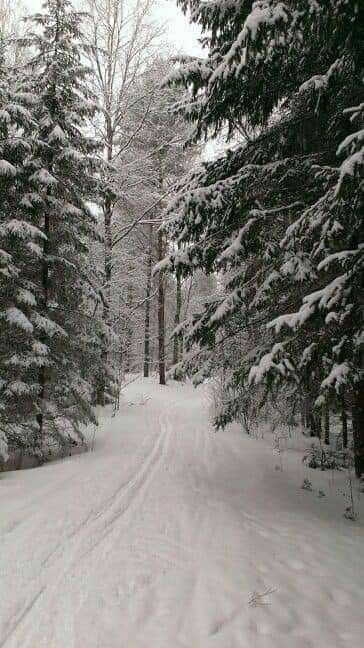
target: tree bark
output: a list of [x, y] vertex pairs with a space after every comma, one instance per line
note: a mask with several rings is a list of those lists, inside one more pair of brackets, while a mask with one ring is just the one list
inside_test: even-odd
[[146, 297], [145, 306], [145, 316], [144, 339], [144, 377], [149, 377], [150, 361], [150, 306], [151, 284], [152, 262], [153, 231], [153, 226], [151, 223], [149, 226], [149, 247], [147, 271]]
[[352, 414], [353, 431], [354, 451], [354, 461], [356, 477], [360, 478], [364, 473], [364, 379], [358, 385], [357, 389], [354, 393], [353, 397]]
[[[45, 238], [43, 242], [42, 273], [43, 305], [43, 315], [46, 316], [47, 312], [49, 296], [49, 265], [48, 260], [49, 248], [50, 226], [49, 216], [45, 212], [44, 219], [44, 231]], [[47, 378], [45, 365], [40, 368], [38, 377], [40, 388], [39, 396], [40, 398], [40, 411], [37, 415], [37, 421], [39, 428], [39, 437], [41, 440], [44, 425], [43, 404], [45, 397]], [[43, 334], [40, 339], [44, 343], [46, 341]]]
[[317, 435], [316, 426], [316, 422], [315, 417], [312, 413], [309, 415], [310, 429], [310, 437], [316, 437]]
[[308, 432], [309, 430], [310, 432], [310, 436], [314, 436], [311, 433], [311, 412], [312, 404], [310, 399], [308, 395], [307, 394], [304, 398], [303, 408], [304, 412], [304, 426]]
[[316, 416], [315, 419], [315, 424], [316, 434], [318, 438], [321, 438], [322, 434], [322, 425], [321, 418], [320, 416]]
[[305, 420], [305, 415], [302, 405], [301, 407], [300, 416], [302, 432], [304, 431], [306, 421]]
[[344, 397], [341, 402], [341, 410], [342, 432], [342, 438], [343, 448], [347, 448], [348, 444], [348, 433], [347, 414], [345, 401]]
[[[113, 203], [110, 191], [109, 190], [105, 197], [103, 205], [104, 227], [104, 263], [105, 279], [104, 294], [103, 317], [105, 328], [111, 325], [110, 316], [111, 287], [112, 271], [112, 221]], [[104, 406], [106, 402], [106, 376], [104, 368], [106, 367], [108, 359], [108, 344], [107, 337], [104, 335], [101, 341], [101, 373], [97, 393], [97, 403]], [[110, 119], [106, 117], [106, 159], [110, 165], [113, 157], [113, 145], [114, 135]]]
[[[132, 349], [133, 331], [131, 317], [129, 317], [127, 322], [126, 339], [126, 373], [130, 373], [133, 368], [131, 360], [132, 360]], [[130, 314], [132, 310], [133, 298], [133, 289], [130, 283], [127, 289], [127, 302]]]
[[112, 218], [112, 202], [110, 197], [106, 197], [104, 205], [104, 223], [105, 235], [104, 239], [105, 249], [105, 287], [104, 292], [105, 300], [103, 314], [105, 322], [109, 324], [110, 316], [110, 297], [111, 289], [112, 267], [112, 236], [111, 232]]
[[[179, 272], [177, 270], [176, 279], [176, 309], [174, 323], [174, 328], [178, 327], [180, 323], [181, 314], [182, 298], [182, 294], [181, 277]], [[177, 364], [179, 360], [179, 351], [180, 343], [178, 335], [174, 335], [173, 346], [173, 365]]]
[[[43, 307], [43, 315], [47, 315], [49, 296], [49, 261], [48, 259], [50, 243], [50, 221], [49, 214], [45, 211], [44, 218], [44, 232], [45, 238], [43, 242], [42, 269]], [[46, 367], [42, 366], [39, 371], [40, 399], [40, 411], [36, 417], [39, 428], [39, 437], [41, 440], [44, 426], [44, 417], [42, 408], [45, 397], [47, 381], [47, 376]], [[55, 80], [52, 89], [52, 103], [51, 114], [54, 119], [57, 115], [57, 89]], [[59, 18], [57, 12], [55, 40], [55, 57], [57, 57], [57, 52], [59, 41]], [[53, 158], [53, 154], [50, 150], [47, 155], [49, 167], [52, 167]], [[45, 342], [45, 336], [41, 337], [41, 341]]]
[[[158, 276], [158, 351], [159, 373], [159, 381], [161, 385], [166, 385], [165, 356], [165, 284], [164, 274], [160, 272]], [[163, 233], [160, 229], [158, 232], [158, 261], [162, 260], [164, 256], [164, 246]]]
[[329, 407], [325, 407], [324, 416], [324, 443], [327, 445], [331, 444], [330, 443], [330, 416]]

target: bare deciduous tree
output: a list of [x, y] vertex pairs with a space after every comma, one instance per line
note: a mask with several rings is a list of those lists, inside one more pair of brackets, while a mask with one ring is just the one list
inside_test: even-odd
[[[138, 100], [135, 91], [136, 84], [155, 48], [162, 29], [153, 23], [151, 16], [154, 0], [83, 0], [83, 5], [88, 14], [86, 30], [90, 63], [93, 69], [100, 110], [94, 123], [95, 132], [104, 149], [106, 179], [102, 207], [104, 226], [105, 252], [105, 286], [104, 320], [110, 326], [113, 317], [110, 311], [113, 262], [113, 217], [115, 205], [123, 198], [125, 187], [120, 186], [119, 177], [114, 172], [114, 164], [120, 159], [131, 144], [140, 127], [139, 123], [131, 122], [129, 118], [133, 104]], [[99, 397], [102, 401], [102, 384]]]
[[25, 51], [20, 48], [17, 40], [24, 34], [25, 26], [22, 18], [25, 12], [24, 7], [21, 0], [0, 0], [0, 38], [7, 41], [6, 54], [6, 59], [12, 65], [20, 63], [24, 57]]

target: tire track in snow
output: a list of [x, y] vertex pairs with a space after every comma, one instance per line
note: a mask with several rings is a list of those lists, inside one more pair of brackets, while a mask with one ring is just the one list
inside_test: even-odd
[[30, 612], [43, 592], [45, 587], [42, 587], [22, 608], [20, 612], [17, 617], [13, 626], [6, 635], [1, 642], [0, 646], [3, 647], [6, 643], [12, 636], [28, 613]]
[[[82, 567], [82, 563], [112, 532], [116, 523], [119, 519], [122, 527], [127, 523], [131, 512], [143, 502], [144, 495], [166, 452], [170, 432], [161, 420], [162, 431], [158, 435], [151, 449], [145, 457], [140, 468], [134, 477], [126, 483], [122, 483], [108, 499], [106, 504], [96, 512], [92, 511], [46, 559], [44, 566], [51, 564], [45, 577], [46, 583], [31, 595], [31, 601], [24, 606], [0, 644], [1, 648], [12, 645], [24, 648], [28, 646], [34, 648], [33, 637], [34, 627], [40, 627], [46, 616], [46, 622], [50, 623], [50, 613], [61, 597], [60, 591], [70, 574], [74, 575]], [[72, 553], [65, 569], [63, 559], [65, 553]], [[86, 551], [82, 550], [84, 544], [89, 544]], [[32, 622], [35, 614], [37, 623]], [[58, 576], [60, 570], [62, 575]]]

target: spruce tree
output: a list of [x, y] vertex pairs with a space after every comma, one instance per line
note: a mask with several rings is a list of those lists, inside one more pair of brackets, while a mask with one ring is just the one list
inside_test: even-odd
[[34, 402], [37, 397], [38, 388], [37, 373], [45, 360], [46, 352], [36, 339], [34, 320], [37, 311], [36, 286], [30, 269], [38, 266], [44, 236], [34, 215], [34, 206], [39, 201], [31, 189], [29, 161], [35, 136], [32, 110], [34, 99], [21, 75], [6, 65], [6, 41], [2, 39], [0, 58], [0, 289], [0, 435], [4, 455], [7, 444], [12, 448], [33, 445], [37, 429], [34, 413]]
[[89, 247], [95, 236], [96, 220], [90, 203], [97, 198], [96, 170], [97, 166], [95, 141], [86, 135], [88, 124], [96, 109], [88, 88], [87, 79], [89, 72], [83, 63], [83, 47], [80, 26], [83, 15], [73, 10], [69, 0], [45, 0], [42, 12], [31, 17], [32, 31], [23, 44], [34, 52], [29, 69], [36, 98], [33, 113], [37, 125], [36, 140], [29, 163], [32, 171], [30, 178], [32, 190], [28, 198], [36, 224], [42, 235], [39, 263], [30, 272], [35, 289], [36, 309], [31, 318], [38, 348], [43, 350], [44, 359], [37, 372], [38, 394], [35, 404], [35, 411], [40, 445], [48, 435], [62, 443], [72, 430], [82, 437], [81, 426], [94, 418], [91, 405], [92, 397], [92, 365], [99, 362], [89, 341], [95, 333], [95, 325], [91, 317], [90, 300], [97, 298], [90, 276]]
[[[363, 112], [363, 9], [359, 1], [330, 1], [323, 3], [300, 1], [286, 3], [273, 0], [234, 3], [187, 0], [180, 3], [203, 28], [207, 59], [185, 60], [170, 80], [191, 89], [191, 101], [181, 108], [195, 127], [195, 139], [225, 133], [235, 144], [219, 159], [205, 164], [180, 184], [179, 193], [169, 210], [176, 215], [169, 233], [185, 248], [170, 255], [169, 266], [187, 274], [196, 268], [222, 273], [226, 278], [224, 298], [208, 304], [190, 328], [190, 344], [213, 350], [222, 341], [244, 331], [253, 331], [257, 343], [233, 370], [232, 381], [249, 390], [251, 383], [262, 381], [272, 390], [289, 381], [295, 386], [298, 399], [307, 393], [317, 409], [346, 394], [353, 406], [356, 472], [359, 476], [364, 470], [363, 384], [362, 368], [363, 220], [362, 216]], [[226, 418], [236, 415], [232, 406]]]

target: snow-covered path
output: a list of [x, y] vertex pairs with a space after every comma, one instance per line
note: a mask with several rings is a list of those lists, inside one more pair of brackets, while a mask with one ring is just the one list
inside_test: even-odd
[[[291, 456], [283, 472], [277, 472], [269, 444], [251, 439], [234, 430], [215, 434], [209, 425], [205, 391], [174, 383], [163, 389], [150, 380], [134, 382], [128, 389], [118, 418], [104, 420], [94, 452], [35, 469], [0, 476], [0, 648], [209, 648], [336, 648], [359, 645], [363, 627], [364, 543], [363, 524], [348, 522], [341, 517], [345, 502], [327, 492], [325, 499], [299, 488], [302, 481], [300, 457]], [[326, 477], [310, 471], [313, 484]], [[151, 398], [140, 405], [140, 394]], [[261, 599], [253, 595], [272, 591]]]

